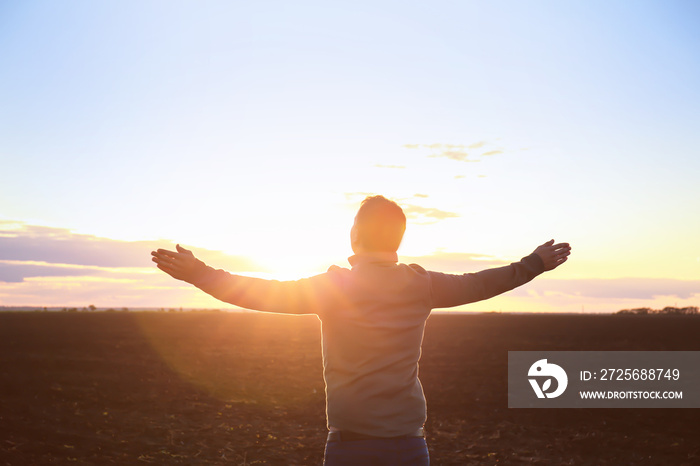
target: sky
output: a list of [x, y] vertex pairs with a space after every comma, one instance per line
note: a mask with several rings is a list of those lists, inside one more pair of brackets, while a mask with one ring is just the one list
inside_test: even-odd
[[180, 243], [214, 267], [248, 275], [292, 280], [324, 272], [332, 264], [348, 267], [350, 226], [362, 198], [379, 193], [400, 203], [408, 217], [407, 232], [399, 252], [400, 261], [444, 272], [465, 273], [515, 262], [549, 239], [570, 242], [574, 251], [566, 264], [503, 296], [457, 309], [467, 311], [612, 312], [633, 307], [700, 306], [700, 5], [693, 1], [338, 1], [69, 1], [4, 1], [0, 11], [0, 306], [228, 307], [192, 287], [160, 273], [150, 261], [150, 250]]

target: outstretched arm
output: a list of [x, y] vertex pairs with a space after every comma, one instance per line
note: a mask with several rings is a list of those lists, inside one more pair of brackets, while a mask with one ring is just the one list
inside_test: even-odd
[[319, 314], [333, 297], [333, 285], [326, 274], [294, 281], [286, 281], [268, 280], [231, 274], [222, 270], [216, 270], [195, 257], [191, 251], [177, 245], [175, 251], [160, 249], [151, 253], [158, 268], [174, 278], [185, 281], [220, 300], [244, 308], [260, 311], [297, 314]]
[[534, 252], [519, 261], [503, 267], [493, 268], [474, 273], [456, 275], [430, 272], [433, 292], [432, 296], [434, 308], [451, 307], [487, 299], [511, 290], [528, 282], [541, 273], [552, 270], [566, 261], [571, 249], [568, 243], [561, 243], [555, 244], [553, 239], [535, 248]]

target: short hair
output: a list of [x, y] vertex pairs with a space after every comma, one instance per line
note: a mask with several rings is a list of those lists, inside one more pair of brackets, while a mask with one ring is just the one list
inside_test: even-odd
[[363, 200], [355, 218], [355, 225], [358, 243], [362, 245], [367, 251], [397, 251], [401, 243], [406, 227], [406, 218], [404, 212], [398, 204], [380, 195], [369, 196]]

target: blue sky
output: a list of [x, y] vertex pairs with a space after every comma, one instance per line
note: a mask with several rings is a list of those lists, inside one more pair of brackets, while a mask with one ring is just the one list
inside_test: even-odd
[[[517, 260], [551, 237], [572, 243], [575, 252], [567, 266], [500, 300], [470, 306], [470, 310], [613, 310], [633, 306], [697, 305], [700, 287], [700, 189], [700, 117], [700, 7], [693, 1], [482, 2], [137, 2], [4, 2], [0, 8], [0, 147], [0, 281], [1, 304], [151, 305], [212, 304], [188, 289], [161, 279], [144, 261], [92, 263], [76, 250], [75, 259], [50, 253], [66, 244], [56, 238], [139, 254], [146, 245], [184, 243], [240, 271], [293, 278], [320, 272], [351, 255], [347, 234], [359, 201], [368, 193], [380, 193], [399, 201], [409, 213], [409, 229], [400, 253], [405, 258], [457, 272]], [[22, 241], [24, 256], [13, 252]]]

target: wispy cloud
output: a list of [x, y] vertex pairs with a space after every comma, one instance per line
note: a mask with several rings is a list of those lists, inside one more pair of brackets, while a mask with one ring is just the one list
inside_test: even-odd
[[528, 289], [542, 295], [554, 293], [560, 293], [566, 295], [593, 298], [616, 299], [649, 300], [664, 296], [672, 296], [681, 299], [689, 299], [695, 296], [700, 296], [700, 280], [687, 280], [652, 278], [579, 279], [562, 280], [542, 278], [534, 281]]
[[84, 266], [65, 264], [54, 264], [32, 261], [22, 261], [0, 260], [0, 282], [15, 283], [19, 283], [30, 277], [47, 277], [60, 276], [64, 277], [71, 276], [87, 276], [99, 274], [99, 268], [91, 266]]
[[[221, 307], [226, 306], [185, 283], [171, 278], [157, 269], [151, 260], [150, 251], [158, 248], [175, 249], [169, 240], [149, 241], [122, 241], [90, 235], [78, 234], [67, 229], [24, 224], [20, 222], [0, 221], [0, 305], [75, 306], [84, 306], [93, 303], [99, 306], [138, 307], [148, 306]], [[229, 255], [219, 251], [196, 248], [194, 252], [201, 259], [213, 266], [237, 272], [265, 272], [262, 268], [246, 257]]]
[[229, 306], [215, 300], [188, 284], [173, 279], [154, 269], [145, 269], [139, 272], [119, 269], [111, 272], [101, 271], [97, 275], [25, 277], [22, 282], [0, 282], [0, 305], [37, 306], [81, 307], [93, 304], [99, 307], [201, 307], [220, 308]]
[[431, 223], [449, 218], [459, 217], [459, 214], [452, 212], [445, 211], [432, 207], [426, 207], [409, 204], [402, 204], [402, 207], [407, 218], [410, 219], [417, 220], [423, 223]]
[[[392, 198], [388, 195], [388, 199], [392, 199], [401, 206], [407, 218], [421, 223], [432, 223], [449, 218], [459, 217], [460, 215], [456, 213], [442, 210], [438, 208], [418, 205], [411, 203], [418, 199], [426, 199], [430, 196], [426, 194], [417, 193], [410, 198]], [[376, 195], [376, 193], [360, 192], [352, 192], [350, 193], [345, 193], [345, 197], [349, 202], [358, 203], [368, 196]]]
[[[400, 205], [407, 219], [413, 220], [424, 224], [433, 223], [450, 218], [459, 217], [459, 214], [436, 208], [419, 205], [412, 203], [419, 199], [427, 199], [429, 195], [418, 193], [409, 198], [393, 198], [389, 196], [387, 197], [393, 200]], [[345, 199], [354, 204], [358, 203], [367, 197], [376, 195], [376, 193], [356, 192], [352, 193], [345, 193]]]
[[[181, 306], [188, 307], [224, 307], [216, 301], [183, 282], [175, 280], [157, 270], [151, 260], [150, 251], [160, 248], [175, 249], [171, 241], [122, 241], [90, 235], [78, 234], [66, 229], [4, 221], [0, 223], [0, 305], [75, 306], [85, 306], [91, 303], [105, 307]], [[197, 248], [194, 253], [201, 259], [215, 267], [242, 272], [259, 272], [264, 270], [248, 258], [228, 255], [221, 252]]]
[[149, 258], [147, 252], [157, 247], [158, 242], [125, 242], [74, 233], [66, 229], [32, 225], [16, 224], [10, 226], [6, 221], [0, 228], [0, 260], [27, 261], [38, 261], [47, 263], [68, 264], [92, 266], [121, 267], [149, 266]]
[[465, 162], [477, 162], [478, 160], [469, 158], [469, 153], [463, 150], [447, 149], [449, 150], [443, 150], [438, 153], [432, 154], [428, 157], [435, 158], [444, 157], [453, 160]]
[[352, 203], [358, 203], [365, 199], [366, 197], [375, 195], [378, 193], [364, 192], [345, 192], [344, 196], [346, 200]]
[[448, 252], [439, 250], [429, 255], [421, 256], [401, 256], [402, 261], [408, 263], [416, 263], [427, 269], [441, 272], [452, 273], [460, 273], [475, 272], [489, 268], [507, 265], [508, 262], [486, 255], [470, 253]]
[[409, 149], [414, 149], [423, 148], [432, 151], [427, 157], [434, 158], [446, 158], [461, 162], [479, 162], [484, 157], [502, 154], [504, 150], [498, 149], [483, 150], [492, 144], [485, 141], [479, 141], [471, 144], [445, 144], [441, 143], [423, 144], [404, 144], [403, 147]]
[[[75, 233], [68, 229], [24, 224], [20, 222], [1, 221], [0, 226], [0, 260], [7, 266], [11, 265], [17, 272], [19, 263], [25, 263], [27, 271], [31, 270], [35, 273], [41, 270], [49, 271], [52, 266], [57, 268], [51, 269], [53, 274], [58, 274], [63, 270], [68, 276], [73, 274], [66, 265], [83, 266], [82, 270], [87, 270], [84, 266], [105, 267], [152, 267], [150, 251], [160, 248], [173, 249], [174, 245], [169, 240], [147, 241], [123, 241], [89, 235]], [[261, 271], [261, 268], [249, 259], [242, 256], [233, 256], [215, 250], [197, 249], [197, 255], [206, 262], [214, 261], [224, 267], [230, 267], [234, 270]]]

